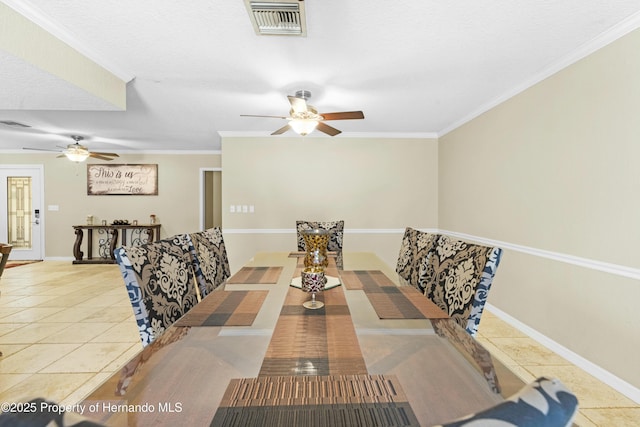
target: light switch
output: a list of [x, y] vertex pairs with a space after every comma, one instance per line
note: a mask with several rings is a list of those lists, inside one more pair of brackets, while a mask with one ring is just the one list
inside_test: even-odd
[[51, 211], [59, 211], [59, 206], [57, 205], [48, 205], [48, 210]]
[[240, 205], [236, 205], [236, 211], [237, 213], [241, 213], [242, 211], [242, 206]]
[[230, 213], [235, 213], [236, 209], [235, 210], [235, 205], [230, 205]]
[[248, 207], [247, 205], [243, 205], [242, 208], [242, 212], [244, 213], [248, 213]]
[[250, 205], [249, 208], [249, 213], [253, 213], [255, 212], [255, 208], [254, 205]]

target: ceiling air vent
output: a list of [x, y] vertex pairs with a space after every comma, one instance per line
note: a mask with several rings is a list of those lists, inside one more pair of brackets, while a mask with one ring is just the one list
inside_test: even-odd
[[306, 36], [306, 26], [304, 8], [304, 1], [300, 0], [281, 1], [270, 1], [268, 0], [258, 1], [244, 0], [249, 13], [251, 21], [257, 35], [287, 35]]

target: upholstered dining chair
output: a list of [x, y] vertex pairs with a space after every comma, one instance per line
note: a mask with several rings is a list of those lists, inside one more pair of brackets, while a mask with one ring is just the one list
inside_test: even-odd
[[120, 268], [130, 299], [135, 316], [143, 346], [149, 344], [198, 302], [193, 262], [193, 246], [189, 234], [184, 234], [142, 245], [117, 248], [113, 254]]
[[[9, 257], [9, 255], [12, 249], [12, 245], [1, 243], [0, 244], [0, 277], [1, 277], [4, 270]], [[0, 350], [0, 356], [4, 355], [3, 354]]]
[[429, 258], [432, 252], [437, 236], [436, 234], [421, 231], [407, 226], [402, 241], [396, 267], [396, 271], [402, 284], [414, 286], [422, 292], [425, 290], [419, 288], [419, 284], [420, 270], [424, 271]]
[[439, 234], [435, 236], [434, 244], [426, 262], [420, 267], [418, 283], [418, 288], [452, 318], [465, 328], [470, 335], [475, 336], [494, 276], [502, 255], [502, 249], [470, 243]]
[[201, 232], [191, 233], [190, 236], [194, 246], [196, 267], [196, 274], [201, 298], [203, 298], [215, 289], [222, 285], [231, 274], [226, 249], [223, 238], [222, 231], [218, 226]]
[[306, 230], [315, 229], [323, 229], [328, 230], [330, 234], [327, 250], [332, 252], [336, 252], [336, 263], [340, 270], [343, 266], [343, 246], [344, 224], [344, 220], [332, 221], [310, 221], [298, 220], [296, 222], [297, 240], [298, 251], [305, 251], [306, 249], [302, 232]]
[[578, 410], [578, 398], [563, 384], [557, 379], [552, 379], [541, 377], [524, 386], [520, 391], [498, 404], [475, 414], [468, 415], [457, 420], [445, 423], [435, 427], [480, 427], [484, 426], [519, 427], [571, 427]]
[[12, 245], [1, 243], [0, 244], [0, 278], [2, 275], [9, 257], [10, 253], [12, 249]]

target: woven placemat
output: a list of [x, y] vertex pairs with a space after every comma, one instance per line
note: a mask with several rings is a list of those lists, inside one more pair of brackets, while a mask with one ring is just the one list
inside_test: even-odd
[[329, 426], [333, 427], [352, 426], [418, 426], [419, 424], [396, 377], [392, 375], [333, 375], [329, 376], [285, 376], [232, 379], [212, 421], [211, 425], [227, 427], [244, 426]]
[[237, 273], [227, 280], [227, 284], [276, 284], [282, 271], [282, 267], [242, 267]]
[[175, 323], [176, 326], [250, 326], [254, 321], [269, 291], [230, 291], [218, 290], [211, 293]]
[[261, 376], [316, 375], [367, 374], [367, 370], [352, 321], [350, 312], [342, 289], [338, 287], [317, 294], [316, 300], [324, 302], [324, 307], [312, 310], [303, 307], [303, 303], [311, 298], [310, 294], [290, 286], [277, 322], [259, 374]]
[[443, 311], [435, 304], [416, 289], [410, 286], [397, 286], [382, 272], [378, 270], [354, 270], [340, 272], [342, 282], [347, 290], [363, 290], [380, 319], [425, 319], [448, 318], [448, 314]]

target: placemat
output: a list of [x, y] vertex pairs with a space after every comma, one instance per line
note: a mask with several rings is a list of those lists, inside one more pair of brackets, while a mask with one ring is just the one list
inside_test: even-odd
[[232, 379], [210, 425], [229, 427], [242, 426], [264, 426], [268, 425], [297, 426], [365, 427], [374, 426], [419, 426], [418, 421], [397, 378], [392, 375], [333, 375], [329, 376], [285, 376]]
[[410, 286], [397, 286], [382, 272], [378, 270], [354, 270], [340, 272], [342, 282], [346, 289], [353, 290], [363, 290], [378, 315], [382, 319], [425, 319], [446, 318], [450, 317], [435, 304], [416, 289]]
[[282, 271], [282, 267], [278, 266], [279, 267], [243, 267], [236, 273], [232, 277], [228, 279], [226, 283], [231, 284], [276, 284]]
[[251, 326], [269, 291], [233, 291], [217, 290], [208, 295], [174, 324], [177, 326]]
[[367, 370], [355, 331], [348, 306], [342, 289], [338, 287], [316, 294], [316, 299], [325, 303], [323, 308], [312, 310], [304, 308], [302, 304], [311, 298], [310, 294], [290, 286], [288, 291], [260, 370], [259, 376], [318, 375], [366, 374]]

